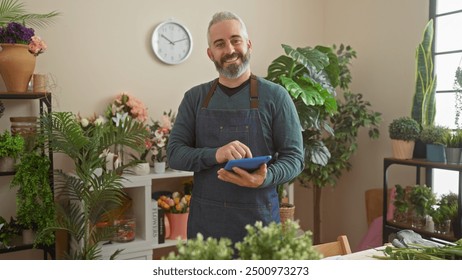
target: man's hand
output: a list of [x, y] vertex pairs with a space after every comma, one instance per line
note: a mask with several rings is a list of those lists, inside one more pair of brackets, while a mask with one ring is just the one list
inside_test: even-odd
[[216, 159], [218, 163], [222, 163], [226, 162], [230, 160], [246, 158], [251, 158], [252, 154], [249, 147], [242, 143], [236, 140], [236, 141], [231, 142], [217, 149], [216, 155]]
[[245, 170], [238, 167], [233, 167], [233, 172], [225, 170], [224, 168], [219, 169], [217, 173], [220, 180], [235, 184], [244, 187], [256, 188], [262, 185], [266, 177], [267, 171], [267, 164], [262, 164], [259, 169], [251, 173], [250, 173]]

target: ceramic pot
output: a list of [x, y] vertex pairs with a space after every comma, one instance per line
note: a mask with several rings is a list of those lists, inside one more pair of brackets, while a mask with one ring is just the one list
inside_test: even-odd
[[415, 143], [415, 141], [407, 141], [392, 139], [392, 141], [393, 157], [397, 159], [412, 159]]
[[154, 162], [154, 173], [159, 173], [157, 174], [164, 173], [165, 173], [166, 167], [166, 163], [164, 162]]
[[34, 72], [36, 61], [36, 57], [28, 51], [28, 45], [22, 44], [0, 44], [1, 49], [0, 54], [0, 74], [4, 82], [8, 92], [26, 92], [28, 89], [28, 85]]
[[443, 145], [433, 144], [426, 144], [426, 152], [427, 160], [433, 162], [437, 162], [446, 163], [446, 157], [445, 148]]
[[145, 162], [146, 163], [141, 163], [137, 164], [134, 168], [134, 173], [137, 175], [148, 175], [150, 172], [150, 167], [149, 163]]
[[187, 224], [189, 213], [167, 213], [166, 215], [168, 218], [169, 223], [170, 227], [170, 234], [169, 239], [173, 239], [174, 240], [178, 239], [179, 237], [183, 240], [187, 240]]
[[462, 149], [460, 148], [454, 148], [446, 147], [445, 150], [447, 162], [449, 164], [458, 164], [460, 163], [461, 151]]

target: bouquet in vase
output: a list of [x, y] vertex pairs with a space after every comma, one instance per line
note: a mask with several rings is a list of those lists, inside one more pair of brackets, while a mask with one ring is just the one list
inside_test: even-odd
[[168, 113], [164, 111], [161, 121], [154, 121], [150, 127], [151, 137], [150, 142], [151, 140], [151, 147], [150, 149], [152, 153], [152, 157], [151, 158], [153, 162], [164, 162], [166, 158], [166, 148], [170, 134], [172, 128], [175, 120], [175, 112], [174, 114], [171, 109]]

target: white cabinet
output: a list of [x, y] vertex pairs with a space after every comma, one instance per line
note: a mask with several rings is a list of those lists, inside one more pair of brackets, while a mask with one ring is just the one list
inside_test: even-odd
[[136, 235], [135, 240], [129, 242], [123, 243], [112, 242], [111, 244], [106, 244], [102, 246], [102, 253], [103, 259], [108, 259], [117, 250], [124, 250], [115, 259], [152, 259], [153, 249], [176, 245], [176, 240], [167, 240], [162, 244], [154, 244], [152, 230], [153, 226], [152, 217], [152, 201], [151, 196], [152, 190], [156, 188], [156, 180], [161, 179], [165, 179], [185, 177], [191, 177], [194, 173], [188, 172], [167, 170], [165, 173], [155, 174], [151, 168], [151, 173], [147, 175], [123, 175], [126, 180], [124, 183], [124, 191], [131, 197], [133, 202], [132, 207], [133, 213], [136, 219]]

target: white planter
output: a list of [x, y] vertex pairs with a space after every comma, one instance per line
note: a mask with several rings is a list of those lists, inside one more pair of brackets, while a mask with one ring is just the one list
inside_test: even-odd
[[407, 141], [392, 139], [392, 141], [393, 157], [397, 159], [412, 159], [413, 155], [414, 145], [415, 147], [415, 141]]
[[133, 169], [134, 169], [134, 173], [137, 175], [148, 175], [150, 172], [150, 167], [149, 163], [145, 162], [146, 163], [140, 163], [136, 165]]
[[157, 173], [164, 173], [166, 168], [166, 162], [154, 162], [154, 172]]

